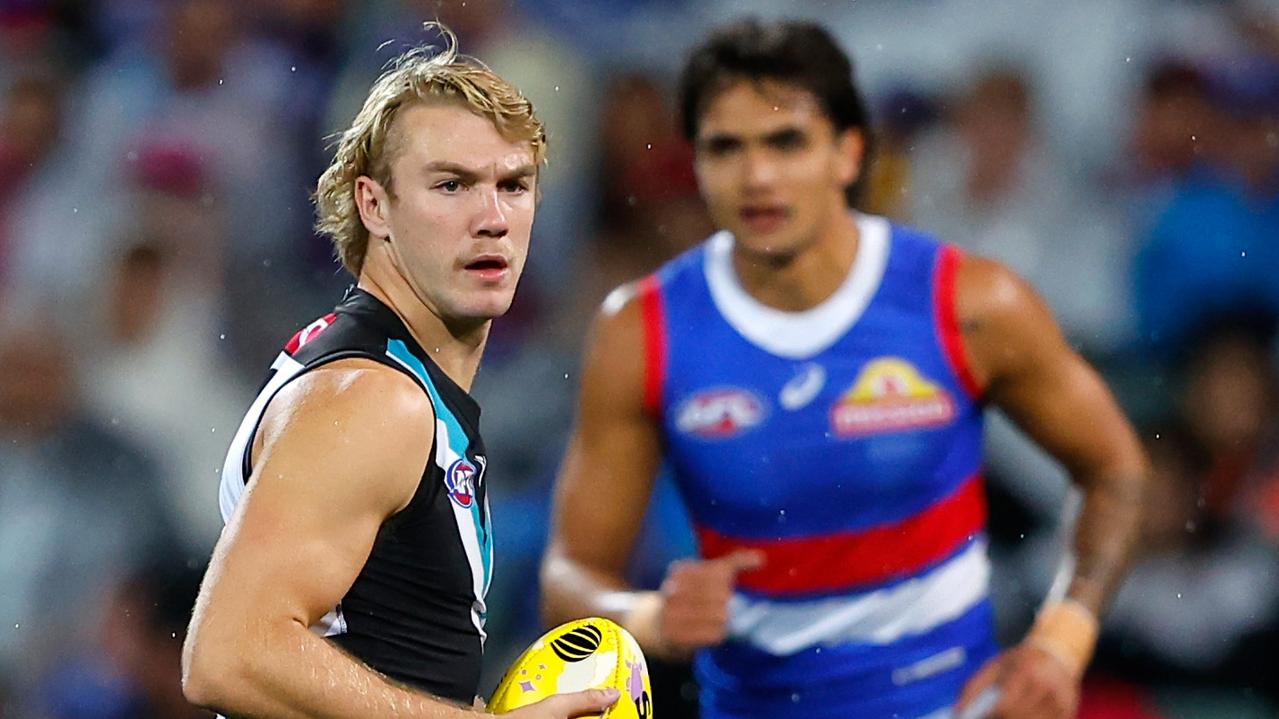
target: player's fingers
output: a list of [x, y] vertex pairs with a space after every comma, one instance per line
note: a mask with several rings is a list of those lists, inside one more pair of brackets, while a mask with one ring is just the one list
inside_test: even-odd
[[687, 595], [691, 599], [700, 599], [709, 594], [719, 598], [730, 596], [732, 589], [732, 577], [725, 570], [708, 567], [700, 572], [693, 572], [669, 577], [664, 584], [664, 590], [669, 594], [680, 594]]
[[1003, 719], [1036, 716], [1033, 712], [1039, 697], [1029, 675], [1024, 672], [1012, 671], [1002, 678], [1003, 694], [991, 715]]
[[729, 621], [728, 613], [722, 609], [706, 608], [686, 608], [669, 613], [664, 619], [663, 624], [668, 627], [682, 629], [709, 628], [719, 628], [727, 625]]
[[1070, 719], [1065, 707], [1048, 687], [1031, 685], [1022, 695], [1022, 699], [1017, 705], [1008, 707], [996, 716], [1012, 719]]
[[999, 677], [1000, 669], [1000, 658], [996, 657], [988, 661], [967, 683], [963, 689], [956, 705], [956, 714], [961, 716], [966, 708], [987, 688], [994, 685]]
[[741, 549], [712, 561], [729, 570], [734, 577], [739, 572], [759, 569], [764, 565], [765, 555], [761, 550], [749, 549]]
[[600, 713], [615, 703], [620, 696], [620, 692], [614, 687], [602, 689], [594, 689], [577, 692], [556, 695], [545, 700], [546, 706], [557, 719], [561, 717], [565, 719]]
[[1077, 690], [1071, 686], [1054, 685], [1048, 688], [1046, 692], [1046, 699], [1048, 703], [1048, 709], [1043, 716], [1050, 717], [1059, 717], [1063, 719], [1074, 716], [1077, 712], [1078, 696]]
[[673, 629], [720, 628], [726, 627], [730, 621], [730, 614], [727, 601], [715, 604], [673, 602], [668, 605], [668, 610], [662, 618], [662, 626]]

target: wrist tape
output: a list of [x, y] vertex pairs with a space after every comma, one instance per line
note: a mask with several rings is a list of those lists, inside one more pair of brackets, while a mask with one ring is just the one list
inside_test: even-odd
[[1040, 611], [1026, 641], [1058, 659], [1077, 677], [1081, 676], [1092, 657], [1099, 633], [1099, 622], [1092, 612], [1076, 600], [1067, 599], [1045, 605]]

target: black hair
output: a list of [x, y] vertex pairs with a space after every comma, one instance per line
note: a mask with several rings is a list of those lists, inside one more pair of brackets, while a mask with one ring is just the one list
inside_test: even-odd
[[[764, 22], [751, 17], [717, 29], [692, 51], [680, 77], [678, 95], [683, 134], [691, 141], [695, 139], [701, 114], [713, 97], [737, 80], [773, 80], [806, 90], [815, 96], [838, 134], [852, 127], [860, 130], [866, 142], [865, 156], [869, 159], [872, 140], [869, 113], [855, 81], [852, 60], [825, 29], [816, 23], [801, 21]], [[846, 192], [849, 205], [853, 204], [861, 182], [859, 178]], [[868, 175], [863, 167], [862, 178]]]

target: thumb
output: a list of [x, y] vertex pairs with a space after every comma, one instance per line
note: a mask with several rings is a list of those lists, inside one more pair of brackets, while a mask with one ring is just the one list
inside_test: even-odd
[[715, 560], [728, 568], [735, 573], [754, 570], [762, 567], [765, 562], [765, 555], [761, 550], [753, 549], [740, 549]]
[[996, 657], [987, 662], [965, 685], [956, 704], [955, 709], [956, 716], [964, 716], [964, 710], [989, 687], [994, 687], [996, 681], [999, 677], [1001, 663], [1000, 658]]
[[610, 687], [602, 689], [592, 689], [578, 692], [554, 695], [545, 701], [556, 717], [568, 718], [601, 713], [615, 703], [620, 696], [620, 692], [615, 688]]

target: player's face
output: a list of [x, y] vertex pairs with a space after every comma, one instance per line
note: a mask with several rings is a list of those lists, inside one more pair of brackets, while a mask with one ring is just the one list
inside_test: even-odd
[[861, 156], [860, 136], [854, 131], [837, 133], [812, 92], [779, 82], [742, 79], [713, 97], [699, 119], [695, 165], [700, 188], [715, 224], [733, 233], [740, 251], [772, 257], [791, 257], [821, 238], [825, 229], [847, 210], [843, 189], [857, 177]]
[[536, 167], [530, 144], [505, 140], [491, 121], [476, 115], [458, 104], [413, 105], [396, 116], [395, 156], [391, 165], [394, 195], [388, 202], [385, 217], [392, 258], [398, 270], [429, 309], [447, 321], [480, 322], [502, 315], [510, 307], [527, 255], [534, 216]]

